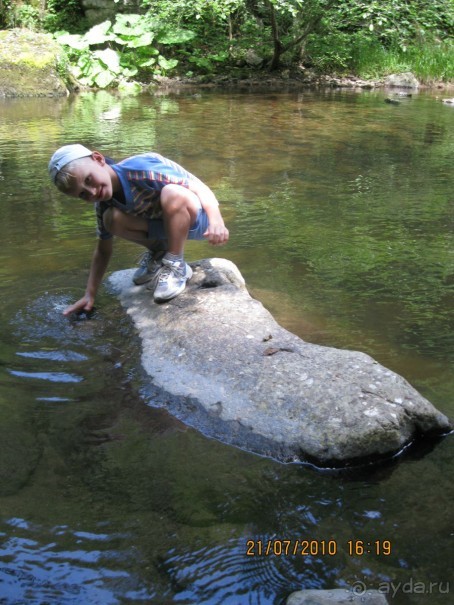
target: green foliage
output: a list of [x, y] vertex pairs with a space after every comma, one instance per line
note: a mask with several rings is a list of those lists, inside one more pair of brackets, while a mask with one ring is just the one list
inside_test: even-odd
[[282, 55], [291, 49], [293, 54], [301, 46], [309, 31], [313, 30], [320, 19], [325, 0], [216, 0], [210, 3], [203, 0], [176, 0], [172, 2], [168, 0], [144, 0], [143, 5], [156, 19], [170, 23], [177, 27], [183, 24], [196, 33], [195, 39], [191, 41], [191, 45], [181, 49], [180, 53], [187, 57], [186, 62], [200, 70], [207, 72], [214, 72], [227, 66], [231, 68], [243, 62], [248, 50], [258, 49], [263, 59], [273, 67], [279, 66]]
[[409, 2], [405, 0], [340, 0], [330, 13], [329, 18], [333, 26], [338, 30], [350, 33], [361, 31], [370, 38], [374, 37], [388, 46], [400, 45], [403, 50], [414, 40], [426, 37], [433, 38], [441, 35], [445, 32], [451, 32], [454, 24], [454, 13], [452, 0], [413, 0]]
[[[216, 0], [210, 3], [203, 0], [143, 0], [143, 6], [148, 10], [148, 14], [158, 21], [169, 24], [169, 36], [173, 30], [183, 26], [194, 33], [194, 37], [190, 40], [190, 44], [181, 43], [178, 48], [178, 58], [184, 61], [183, 69], [188, 70], [196, 69], [197, 72], [210, 73], [217, 71], [218, 67], [230, 63], [233, 57], [237, 55], [236, 49], [242, 26], [248, 15], [245, 0]], [[173, 37], [160, 39], [160, 43], [173, 43]], [[258, 37], [254, 36], [253, 44], [257, 42]]]
[[454, 48], [452, 44], [447, 42], [435, 42], [424, 45], [419, 45], [410, 47], [405, 54], [411, 66], [411, 69], [417, 77], [427, 82], [433, 80], [454, 81]]
[[281, 63], [281, 56], [293, 48], [297, 57], [301, 54], [301, 50], [305, 44], [308, 37], [311, 33], [319, 30], [325, 7], [325, 0], [266, 0], [265, 4], [268, 9], [271, 30], [272, 34], [274, 51], [270, 66], [271, 70], [279, 68]]
[[149, 74], [164, 74], [175, 68], [178, 60], [165, 58], [156, 47], [150, 44], [163, 45], [178, 44], [190, 40], [195, 35], [188, 29], [163, 27], [150, 17], [136, 14], [118, 14], [114, 23], [108, 20], [94, 26], [83, 35], [61, 32], [55, 36], [57, 41], [64, 46], [73, 65], [73, 76], [84, 86], [103, 88], [138, 75], [145, 77]]
[[364, 45], [355, 49], [353, 55], [351, 63], [356, 73], [364, 77], [374, 78], [384, 74], [409, 71], [422, 81], [427, 82], [434, 80], [448, 81], [454, 79], [454, 50], [452, 44], [439, 42], [429, 42], [423, 45], [419, 44], [410, 46], [404, 51], [400, 47], [388, 49], [375, 42], [374, 44]]
[[48, 0], [44, 3], [37, 0], [0, 0], [0, 29], [25, 28], [35, 31], [47, 31], [52, 32], [64, 29], [73, 32], [82, 32], [86, 27], [86, 19], [85, 21], [81, 0]]
[[[329, 70], [354, 71], [358, 65], [365, 71], [380, 70], [380, 60], [386, 60], [386, 71], [394, 66], [413, 64], [403, 53], [412, 48], [431, 44], [437, 54], [437, 35], [441, 38], [453, 30], [453, 13], [451, 0], [416, 0], [409, 3], [405, 0], [340, 0], [333, 2], [326, 0], [216, 0], [209, 2], [202, 0], [144, 0], [144, 6], [155, 19], [179, 27], [183, 24], [197, 35], [187, 44], [182, 44], [174, 55], [183, 61], [185, 69], [213, 73], [242, 64], [249, 48], [256, 50], [271, 69], [280, 67], [284, 63], [304, 62], [324, 71]], [[446, 48], [434, 62], [438, 64], [446, 59]], [[369, 67], [361, 67], [363, 54]]]
[[428, 41], [424, 44], [418, 43], [409, 46], [404, 49], [398, 45], [388, 48], [374, 37], [369, 37], [360, 31], [353, 34], [337, 33], [330, 37], [324, 36], [311, 36], [307, 46], [308, 59], [314, 67], [323, 72], [353, 73], [363, 78], [378, 78], [391, 73], [411, 71], [420, 81], [429, 82], [435, 80], [448, 81], [454, 79], [454, 52], [453, 45], [449, 42]]
[[319, 70], [323, 72], [332, 70], [337, 71], [342, 71], [347, 70], [351, 62], [353, 50], [351, 36], [348, 34], [340, 32], [334, 32], [330, 37], [326, 36], [311, 35], [308, 40], [306, 61], [309, 62]]
[[230, 20], [237, 20], [241, 18], [241, 13], [246, 12], [246, 3], [242, 0], [216, 0], [209, 2], [205, 0], [143, 0], [143, 6], [152, 14], [168, 23], [172, 23], [178, 26], [191, 24], [191, 30], [194, 26], [198, 26], [198, 33], [204, 32], [212, 35], [213, 31], [225, 30]]
[[0, 0], [0, 28], [2, 29], [10, 27], [8, 18], [11, 13], [12, 7], [12, 0]]
[[82, 33], [87, 27], [87, 22], [84, 16], [83, 8], [81, 4], [81, 0], [47, 0], [47, 9], [43, 21], [43, 28], [47, 31], [52, 32], [64, 30], [73, 33]]
[[447, 80], [452, 79], [454, 67], [453, 44], [448, 34], [452, 33], [454, 14], [451, 0], [437, 0], [430, 2], [419, 0], [408, 3], [403, 0], [368, 1], [348, 0], [341, 0], [325, 14], [323, 35], [309, 36], [306, 48], [306, 62], [323, 71], [352, 72], [359, 76], [376, 78], [397, 71], [411, 71], [422, 80], [438, 79]]
[[13, 28], [26, 28], [32, 30], [36, 30], [40, 29], [40, 11], [35, 7], [28, 4], [21, 4], [9, 3], [9, 10], [6, 16], [6, 22], [8, 27]]
[[[214, 0], [142, 0], [143, 14], [117, 14], [113, 23], [108, 20], [88, 30], [80, 0], [47, 0], [46, 8], [37, 8], [37, 0], [0, 0], [0, 23], [7, 27], [23, 27], [67, 34], [60, 40], [66, 45], [77, 78], [87, 86], [111, 86], [134, 77], [147, 81], [155, 74], [166, 74], [178, 70], [180, 74], [194, 75], [199, 74], [236, 73], [244, 69], [278, 69], [284, 66], [305, 65], [322, 72], [349, 72], [364, 77], [380, 77], [391, 71], [410, 70], [423, 80], [452, 79], [454, 15], [452, 0]], [[107, 53], [98, 53], [109, 49], [117, 54]], [[251, 50], [256, 57], [251, 61]]]

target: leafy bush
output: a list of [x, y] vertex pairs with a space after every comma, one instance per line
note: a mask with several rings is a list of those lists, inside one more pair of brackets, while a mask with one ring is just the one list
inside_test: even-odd
[[[217, 71], [219, 67], [230, 63], [232, 59], [237, 55], [236, 50], [241, 34], [241, 28], [246, 20], [250, 17], [245, 0], [214, 0], [210, 2], [203, 0], [143, 0], [142, 4], [153, 18], [161, 22], [165, 22], [175, 28], [187, 27], [196, 35], [189, 45], [182, 44], [178, 49], [178, 57], [184, 61], [185, 69], [205, 73], [212, 73]], [[251, 45], [256, 45], [259, 37], [255, 36]]]
[[165, 58], [157, 47], [182, 43], [194, 38], [194, 33], [189, 30], [164, 27], [150, 17], [136, 14], [118, 14], [114, 24], [109, 20], [94, 26], [84, 35], [60, 32], [54, 36], [58, 42], [64, 46], [71, 62], [73, 75], [80, 84], [91, 87], [105, 88], [122, 80], [127, 80], [136, 76], [146, 77], [153, 74], [164, 74], [175, 68], [178, 60]]
[[7, 26], [13, 28], [26, 28], [32, 30], [36, 30], [40, 29], [40, 14], [38, 9], [32, 5], [24, 4], [15, 4], [11, 3], [9, 6], [9, 11], [7, 15]]
[[[249, 66], [253, 54], [255, 68], [279, 69], [284, 65], [311, 65], [320, 71], [352, 72], [363, 77], [379, 77], [391, 71], [410, 70], [423, 79], [452, 79], [454, 13], [451, 0], [214, 0], [142, 0], [143, 14], [117, 15], [114, 21], [106, 21], [92, 28], [83, 35], [87, 27], [81, 0], [46, 0], [45, 8], [36, 8], [38, 0], [0, 0], [0, 26], [38, 28], [57, 33], [56, 37], [66, 48], [76, 77], [83, 85], [101, 87], [113, 86], [134, 78], [145, 81], [157, 74], [166, 74], [176, 69], [188, 75], [228, 72], [237, 73]], [[114, 0], [124, 7], [127, 0]]]
[[408, 3], [403, 0], [340, 0], [336, 5], [326, 12], [324, 20], [324, 30], [316, 36], [310, 35], [306, 47], [307, 56], [306, 61], [321, 71], [352, 72], [361, 77], [374, 78], [398, 71], [412, 71], [421, 80], [438, 79], [448, 80], [453, 78], [454, 60], [452, 40], [441, 42], [440, 38], [446, 37], [446, 32], [452, 31], [454, 11], [450, 8], [452, 0], [435, 0], [431, 2], [418, 0]]
[[413, 0], [409, 2], [405, 0], [340, 0], [329, 12], [329, 18], [334, 27], [338, 30], [350, 33], [361, 31], [378, 40], [388, 48], [398, 46], [405, 50], [407, 45], [426, 36], [434, 38], [453, 28], [454, 22], [454, 12], [452, 8], [452, 0]]

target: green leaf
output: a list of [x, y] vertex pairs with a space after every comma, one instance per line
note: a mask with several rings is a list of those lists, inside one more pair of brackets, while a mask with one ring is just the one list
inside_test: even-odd
[[65, 33], [56, 38], [60, 44], [68, 46], [73, 49], [78, 50], [84, 50], [89, 48], [89, 44], [85, 39], [85, 37], [78, 34], [73, 34]]
[[108, 33], [111, 28], [111, 21], [108, 20], [94, 26], [89, 30], [86, 33], [84, 37], [85, 41], [90, 45], [102, 44], [113, 39], [112, 33]]
[[117, 14], [115, 23], [113, 27], [113, 31], [117, 34], [129, 36], [136, 36], [146, 32], [148, 28], [144, 23], [142, 16], [137, 14]]
[[156, 38], [157, 42], [170, 45], [183, 43], [193, 39], [196, 35], [196, 33], [190, 30], [184, 29], [174, 28], [176, 29], [170, 29], [164, 30], [159, 33]]
[[124, 41], [125, 45], [129, 48], [137, 48], [151, 45], [152, 42], [155, 35], [151, 32], [147, 32], [130, 40]]
[[156, 48], [152, 47], [148, 47], [141, 50], [141, 56], [145, 57], [154, 56], [160, 55], [159, 54], [159, 52]]
[[152, 57], [144, 61], [139, 62], [139, 66], [142, 67], [148, 67], [153, 65], [156, 64], [156, 58]]
[[93, 81], [91, 77], [82, 77], [78, 79], [78, 82], [84, 86], [91, 86], [93, 85]]
[[215, 61], [219, 62], [223, 62], [228, 60], [229, 56], [227, 52], [220, 52], [222, 53], [213, 54], [209, 55], [209, 58]]
[[125, 67], [122, 69], [122, 73], [126, 78], [135, 76], [138, 72], [138, 71], [137, 67], [133, 67], [129, 68], [130, 67]]
[[77, 65], [81, 71], [84, 75], [95, 74], [102, 70], [103, 68], [99, 62], [94, 60], [92, 54], [83, 54], [79, 59]]
[[105, 67], [98, 61], [93, 61], [85, 67], [84, 71], [87, 76], [93, 79], [99, 74], [105, 71]]
[[116, 76], [112, 72], [105, 70], [98, 74], [93, 78], [94, 82], [97, 86], [101, 88], [105, 88], [114, 81]]
[[178, 60], [174, 59], [167, 59], [161, 55], [159, 55], [158, 59], [158, 63], [161, 68], [166, 71], [170, 70], [176, 67], [178, 63]]
[[116, 74], [120, 73], [120, 58], [117, 52], [111, 49], [105, 49], [93, 52], [93, 56], [100, 61], [112, 72]]
[[81, 69], [78, 65], [74, 65], [71, 69], [71, 71], [73, 75], [76, 80], [80, 80], [80, 79], [83, 75], [83, 73]]

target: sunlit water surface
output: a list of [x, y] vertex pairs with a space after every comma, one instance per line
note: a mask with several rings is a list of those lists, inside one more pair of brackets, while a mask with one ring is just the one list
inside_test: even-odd
[[[91, 206], [65, 198], [50, 186], [45, 169], [51, 153], [61, 144], [78, 141], [116, 158], [153, 149], [178, 161], [207, 182], [217, 193], [232, 236], [229, 245], [214, 251], [204, 243], [188, 244], [188, 259], [220, 254], [237, 263], [252, 294], [270, 309], [279, 322], [308, 341], [365, 351], [409, 380], [444, 413], [453, 415], [453, 299], [454, 275], [452, 165], [454, 111], [430, 94], [419, 93], [397, 105], [385, 104], [383, 92], [187, 92], [123, 98], [101, 93], [64, 98], [0, 101], [1, 302], [0, 501], [1, 525], [0, 602], [7, 604], [191, 604], [256, 605], [281, 604], [292, 591], [303, 588], [376, 588], [393, 597], [392, 604], [451, 604], [454, 585], [451, 575], [453, 529], [452, 440], [448, 437], [432, 448], [378, 469], [365, 469], [359, 474], [334, 474], [299, 465], [283, 465], [210, 440], [144, 400], [141, 394], [145, 381], [139, 363], [140, 343], [114, 296], [103, 287], [92, 319], [64, 320], [61, 310], [82, 294], [94, 241], [94, 218]], [[292, 541], [313, 540], [313, 554], [259, 553], [258, 541], [248, 554], [248, 540]], [[111, 269], [133, 267], [139, 250], [118, 241]], [[381, 550], [384, 539], [392, 543], [390, 555]], [[348, 541], [363, 540], [352, 553]], [[336, 554], [323, 553], [328, 540]]]

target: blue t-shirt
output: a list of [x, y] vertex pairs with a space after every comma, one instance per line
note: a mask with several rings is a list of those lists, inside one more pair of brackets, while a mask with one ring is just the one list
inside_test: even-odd
[[160, 202], [161, 191], [166, 184], [177, 184], [188, 188], [190, 180], [196, 180], [195, 176], [190, 173], [178, 164], [156, 153], [146, 153], [134, 156], [115, 164], [107, 160], [111, 167], [118, 175], [122, 188], [123, 195], [117, 195], [107, 202], [96, 202], [97, 228], [98, 238], [107, 239], [112, 237], [103, 224], [102, 215], [108, 207], [114, 206], [126, 213], [156, 219], [162, 218], [162, 212]]

